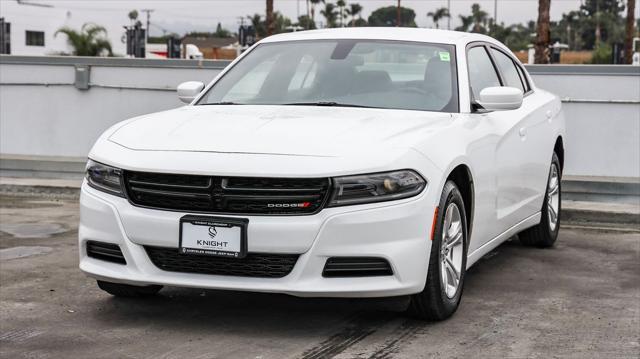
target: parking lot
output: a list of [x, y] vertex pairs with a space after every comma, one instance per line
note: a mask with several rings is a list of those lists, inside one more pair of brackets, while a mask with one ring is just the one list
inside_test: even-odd
[[461, 307], [452, 319], [439, 323], [424, 323], [399, 315], [404, 300], [305, 299], [273, 294], [230, 292], [192, 289], [166, 288], [155, 298], [139, 300], [116, 299], [99, 290], [94, 281], [79, 272], [76, 243], [78, 211], [77, 201], [27, 197], [0, 197], [0, 316], [0, 355], [5, 358], [88, 358], [326, 358], [515, 357], [637, 358], [640, 353], [640, 232], [633, 229], [607, 230], [565, 226], [555, 248], [545, 250], [523, 247], [515, 238], [498, 248], [469, 270]]

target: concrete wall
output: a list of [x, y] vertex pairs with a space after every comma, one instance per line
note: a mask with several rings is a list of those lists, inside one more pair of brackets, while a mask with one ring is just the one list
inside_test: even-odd
[[[0, 56], [0, 156], [4, 159], [1, 167], [6, 169], [7, 159], [43, 156], [69, 157], [71, 161], [83, 161], [92, 144], [102, 131], [117, 122], [138, 115], [181, 106], [174, 91], [178, 83], [189, 80], [209, 81], [229, 63], [219, 61], [116, 59]], [[575, 176], [640, 177], [640, 67], [616, 66], [557, 65], [528, 67], [537, 85], [562, 97], [567, 121], [567, 137], [566, 174]], [[75, 66], [88, 66], [90, 70], [90, 90], [79, 90], [74, 84]]]
[[[4, 56], [0, 58], [0, 155], [9, 155], [85, 157], [94, 142], [103, 131], [115, 123], [139, 115], [182, 106], [174, 90], [179, 83], [189, 80], [208, 82], [226, 66], [228, 62], [181, 60], [106, 59], [76, 58], [35, 58]], [[80, 90], [74, 86], [76, 65], [88, 66], [90, 70], [90, 90]]]

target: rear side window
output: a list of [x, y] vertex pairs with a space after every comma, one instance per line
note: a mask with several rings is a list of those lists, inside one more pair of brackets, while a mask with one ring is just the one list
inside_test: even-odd
[[530, 91], [531, 89], [526, 76], [522, 67], [517, 65], [516, 66], [516, 67], [523, 83], [525, 90], [524, 92], [526, 93]]
[[484, 88], [491, 87], [497, 87], [501, 86], [500, 81], [490, 58], [484, 46], [472, 47], [468, 52], [468, 57], [469, 77], [472, 95], [474, 99], [478, 99], [480, 93]]
[[515, 64], [511, 58], [502, 52], [498, 50], [492, 48], [491, 50], [498, 67], [502, 75], [505, 82], [505, 86], [518, 88], [525, 92], [526, 92]]

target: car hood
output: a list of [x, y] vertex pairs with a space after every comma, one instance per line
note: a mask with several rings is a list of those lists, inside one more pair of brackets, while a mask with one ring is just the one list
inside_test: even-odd
[[119, 127], [109, 136], [109, 140], [130, 149], [152, 151], [184, 151], [261, 154], [334, 157], [356, 152], [379, 150], [392, 147], [409, 147], [438, 128], [446, 126], [451, 122], [452, 114], [419, 111], [311, 106], [260, 106], [238, 105], [213, 105], [209, 106], [189, 106], [136, 118]]

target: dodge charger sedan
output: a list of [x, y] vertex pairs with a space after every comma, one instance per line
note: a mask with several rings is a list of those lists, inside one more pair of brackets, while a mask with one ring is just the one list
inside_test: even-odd
[[172, 286], [282, 293], [305, 297], [409, 297], [408, 313], [427, 320], [442, 320], [454, 314], [460, 302], [467, 269], [491, 250], [517, 233], [524, 244], [536, 247], [552, 247], [560, 227], [560, 190], [564, 156], [564, 121], [558, 97], [536, 87], [528, 73], [507, 47], [487, 36], [449, 31], [400, 28], [360, 28], [307, 31], [267, 37], [246, 51], [207, 85], [192, 81], [178, 86], [178, 96], [187, 106], [126, 120], [105, 131], [91, 150], [81, 194], [81, 217], [79, 231], [80, 270], [94, 278], [101, 289], [115, 296], [142, 296], [155, 294], [164, 286]]

